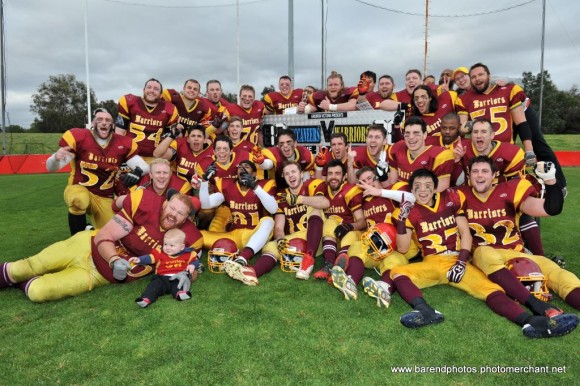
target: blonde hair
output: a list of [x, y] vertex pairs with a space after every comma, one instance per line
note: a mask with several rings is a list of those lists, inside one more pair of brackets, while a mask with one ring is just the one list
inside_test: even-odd
[[344, 87], [344, 83], [342, 75], [337, 72], [333, 70], [329, 76], [327, 77], [327, 81], [334, 78], [340, 79], [341, 85], [343, 87]]
[[170, 239], [177, 242], [185, 243], [186, 235], [183, 231], [177, 228], [175, 228], [167, 231], [164, 236], [164, 240]]

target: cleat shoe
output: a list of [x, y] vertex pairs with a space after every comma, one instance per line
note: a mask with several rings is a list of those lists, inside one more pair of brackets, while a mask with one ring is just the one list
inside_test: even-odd
[[259, 283], [255, 271], [252, 267], [244, 266], [235, 261], [229, 260], [224, 263], [224, 270], [230, 277], [243, 283], [248, 286], [257, 286]]
[[434, 312], [427, 314], [423, 314], [420, 310], [415, 310], [401, 316], [400, 321], [405, 327], [412, 328], [418, 328], [426, 326], [432, 324], [437, 324], [443, 322], [444, 318], [443, 314], [438, 311], [434, 310]]
[[342, 268], [338, 266], [334, 266], [331, 270], [331, 274], [332, 280], [333, 285], [343, 293], [345, 300], [358, 299], [358, 292], [356, 284], [351, 277], [346, 274]]
[[305, 253], [302, 258], [302, 259], [299, 270], [296, 273], [296, 278], [302, 280], [308, 280], [313, 270], [315, 261], [313, 257], [309, 254]]
[[371, 297], [377, 299], [377, 306], [381, 308], [389, 308], [391, 300], [390, 285], [383, 281], [376, 281], [369, 277], [365, 277], [362, 282], [363, 288], [365, 293]]
[[137, 298], [135, 301], [136, 304], [141, 307], [144, 308], [150, 305], [151, 303], [151, 301], [147, 298]]
[[347, 254], [343, 252], [344, 253], [339, 254], [336, 260], [335, 261], [335, 266], [339, 266], [340, 267], [346, 272], [346, 270], [347, 270], [350, 258]]
[[247, 262], [246, 259], [240, 256], [236, 256], [233, 261], [244, 267], [247, 266]]
[[176, 299], [179, 301], [182, 301], [191, 299], [191, 293], [189, 293], [186, 291], [180, 290], [182, 291], [178, 291], [176, 295]]
[[546, 338], [557, 337], [568, 334], [576, 328], [580, 320], [575, 314], [561, 314], [550, 318], [538, 316], [532, 316], [531, 323], [524, 325], [521, 332], [528, 338]]
[[332, 263], [328, 262], [325, 261], [323, 267], [313, 275], [314, 278], [320, 280], [326, 280], [330, 278], [331, 276], [330, 272], [333, 266]]

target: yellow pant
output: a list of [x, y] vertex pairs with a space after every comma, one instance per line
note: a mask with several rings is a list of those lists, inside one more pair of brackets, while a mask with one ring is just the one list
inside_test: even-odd
[[515, 258], [527, 258], [535, 262], [540, 268], [542, 272], [547, 278], [547, 284], [548, 288], [554, 291], [563, 299], [573, 290], [580, 287], [580, 279], [570, 271], [565, 270], [549, 259], [545, 257], [536, 255], [532, 255], [507, 249], [498, 249], [487, 246], [480, 246], [475, 249], [473, 257], [474, 264], [482, 270], [487, 275], [491, 274], [505, 267], [508, 260]]
[[459, 283], [453, 283], [448, 281], [446, 275], [449, 270], [457, 261], [457, 255], [451, 255], [442, 254], [438, 255], [431, 255], [424, 257], [423, 261], [403, 266], [399, 266], [392, 269], [390, 278], [394, 279], [400, 275], [406, 276], [419, 288], [426, 288], [441, 284], [448, 284], [459, 289], [480, 300], [485, 300], [491, 293], [499, 291], [504, 292], [500, 286], [490, 281], [485, 274], [473, 265], [467, 263], [465, 274]]
[[63, 241], [57, 242], [49, 246], [37, 254], [28, 258], [9, 263], [8, 268], [8, 275], [16, 282], [22, 282], [37, 276], [39, 277], [30, 283], [27, 294], [31, 301], [38, 302], [57, 300], [65, 297], [78, 295], [90, 291], [95, 288], [109, 283], [95, 268], [91, 254], [91, 231], [82, 231]]
[[114, 214], [112, 207], [113, 199], [99, 196], [92, 193], [85, 187], [81, 185], [68, 185], [64, 191], [64, 199], [70, 213], [74, 215], [79, 215], [88, 214], [91, 224], [98, 229], [102, 228], [109, 220], [113, 218]]
[[[278, 251], [276, 241], [270, 241], [263, 247], [262, 253], [268, 253], [274, 255], [278, 261], [280, 259], [280, 255]], [[288, 240], [297, 239], [302, 239], [306, 240], [307, 230], [302, 230], [304, 231], [299, 231], [284, 237]], [[315, 257], [322, 254], [322, 243], [319, 243], [318, 249], [313, 257]]]
[[[264, 222], [273, 222], [272, 217], [262, 217], [257, 226], [253, 229], [238, 229], [228, 232], [216, 232], [203, 230], [199, 231], [203, 234], [204, 249], [210, 250], [215, 242], [216, 241], [223, 238], [227, 238], [233, 240], [236, 244], [239, 251], [244, 248], [252, 236], [260, 227]], [[271, 237], [272, 232], [270, 232], [268, 239]], [[253, 252], [257, 253], [260, 251], [255, 251]]]
[[[329, 238], [336, 239], [334, 232], [336, 228], [341, 222], [337, 221], [335, 217], [331, 217], [324, 220], [323, 231], [323, 238]], [[362, 235], [362, 231], [350, 231], [340, 240], [336, 240], [338, 247], [347, 246], [351, 245], [360, 240], [360, 236]]]
[[394, 251], [386, 257], [381, 260], [376, 261], [369, 257], [366, 252], [364, 244], [359, 240], [349, 246], [348, 253], [347, 251], [348, 256], [357, 256], [363, 261], [365, 268], [370, 269], [377, 268], [381, 275], [387, 270], [402, 265], [408, 264], [408, 260], [406, 256], [396, 251]]

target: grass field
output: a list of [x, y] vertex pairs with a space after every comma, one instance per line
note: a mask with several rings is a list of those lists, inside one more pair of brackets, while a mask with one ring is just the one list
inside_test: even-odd
[[[55, 133], [48, 134], [36, 133], [7, 133], [7, 154], [48, 154], [54, 152], [58, 149], [58, 144], [61, 134]], [[545, 138], [554, 150], [580, 150], [580, 135], [566, 134], [568, 135], [545, 135]]]
[[[389, 310], [376, 308], [374, 301], [361, 292], [359, 301], [346, 302], [338, 291], [321, 282], [301, 282], [277, 269], [261, 278], [259, 287], [249, 288], [223, 275], [204, 273], [192, 288], [194, 299], [180, 303], [166, 296], [147, 309], [140, 309], [133, 302], [147, 284], [147, 279], [125, 285], [109, 285], [80, 296], [51, 303], [33, 304], [17, 289], [5, 289], [0, 292], [0, 385], [55, 384], [206, 384], [271, 385], [276, 384], [401, 385], [405, 384], [512, 385], [577, 384], [580, 374], [580, 330], [561, 338], [533, 341], [524, 337], [517, 326], [494, 314], [483, 303], [447, 286], [425, 289], [426, 299], [446, 316], [445, 323], [418, 330], [405, 329], [399, 322], [399, 316], [411, 309], [395, 294]], [[36, 253], [49, 244], [67, 238], [68, 229], [62, 193], [67, 178], [64, 174], [0, 176], [0, 261], [13, 261]], [[578, 245], [580, 205], [580, 168], [568, 168], [569, 193], [563, 215], [541, 221], [545, 251], [565, 256], [570, 270], [579, 275]], [[398, 366], [410, 366], [407, 373], [398, 373], [393, 369]], [[570, 310], [560, 299], [556, 298], [552, 303]], [[549, 373], [528, 373], [546, 366]], [[442, 373], [441, 366], [447, 366], [449, 374]], [[480, 374], [482, 368], [489, 372]]]

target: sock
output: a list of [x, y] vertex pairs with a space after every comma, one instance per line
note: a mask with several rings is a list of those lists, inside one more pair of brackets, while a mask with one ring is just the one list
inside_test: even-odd
[[84, 214], [80, 215], [76, 215], [69, 213], [68, 214], [68, 220], [71, 236], [81, 231], [84, 231], [87, 225], [86, 219], [86, 215]]
[[363, 261], [358, 257], [354, 256], [350, 258], [348, 266], [346, 273], [351, 277], [354, 282], [358, 285], [363, 278], [364, 274], [365, 267]]
[[390, 273], [391, 271], [392, 270], [388, 269], [381, 275], [381, 279], [380, 280], [389, 284], [390, 288], [390, 294], [393, 294], [396, 290], [396, 288], [393, 281], [390, 277]]
[[414, 307], [412, 303], [414, 299], [418, 298], [422, 298], [422, 293], [415, 284], [413, 284], [411, 280], [406, 276], [399, 276], [394, 279], [394, 284], [398, 291], [399, 291], [400, 295], [406, 302]]
[[573, 307], [578, 310], [580, 310], [580, 288], [576, 288], [570, 292], [565, 298], [565, 302]]
[[266, 273], [270, 272], [277, 265], [277, 261], [275, 257], [269, 253], [265, 253], [259, 257], [255, 263], [252, 267], [255, 271], [257, 277], [259, 277]]
[[310, 254], [314, 259], [320, 243], [322, 236], [323, 223], [322, 219], [318, 216], [310, 216], [307, 222], [307, 237], [306, 235], [307, 253]]
[[506, 268], [503, 268], [487, 276], [493, 282], [501, 286], [505, 291], [508, 296], [516, 300], [521, 304], [526, 304], [527, 299], [530, 295], [530, 293], [513, 273]]
[[29, 279], [25, 281], [19, 283], [15, 283], [14, 286], [24, 292], [24, 294], [28, 296], [28, 289], [31, 283], [35, 280], [39, 278], [39, 276], [35, 276], [35, 277]]
[[13, 284], [10, 279], [8, 275], [7, 266], [8, 268], [8, 263], [0, 263], [0, 289], [9, 287]]
[[504, 293], [500, 291], [496, 291], [491, 294], [487, 297], [485, 301], [489, 308], [498, 314], [502, 316], [515, 323], [518, 323], [518, 320], [522, 314], [530, 315], [522, 308], [519, 304], [512, 300], [507, 297]]
[[337, 248], [336, 250], [337, 245], [336, 241], [332, 240], [323, 240], [323, 254], [324, 262], [329, 262], [327, 263], [333, 264], [336, 259], [337, 253]]
[[347, 254], [348, 250], [350, 246], [348, 245], [346, 246], [341, 246], [340, 250], [338, 251], [337, 256], [341, 254]]
[[550, 309], [555, 308], [546, 302], [545, 302], [535, 297], [534, 295], [530, 294], [528, 298], [526, 300], [525, 305], [529, 308], [536, 314], [544, 316], [547, 314], [545, 312]]
[[239, 252], [238, 256], [244, 258], [246, 261], [247, 263], [253, 257], [254, 253], [254, 251], [249, 247], [244, 247], [240, 253]]
[[532, 217], [528, 216], [522, 216], [520, 220], [519, 226], [522, 239], [526, 248], [531, 251], [533, 255], [545, 256], [541, 239], [540, 229], [536, 221]]

